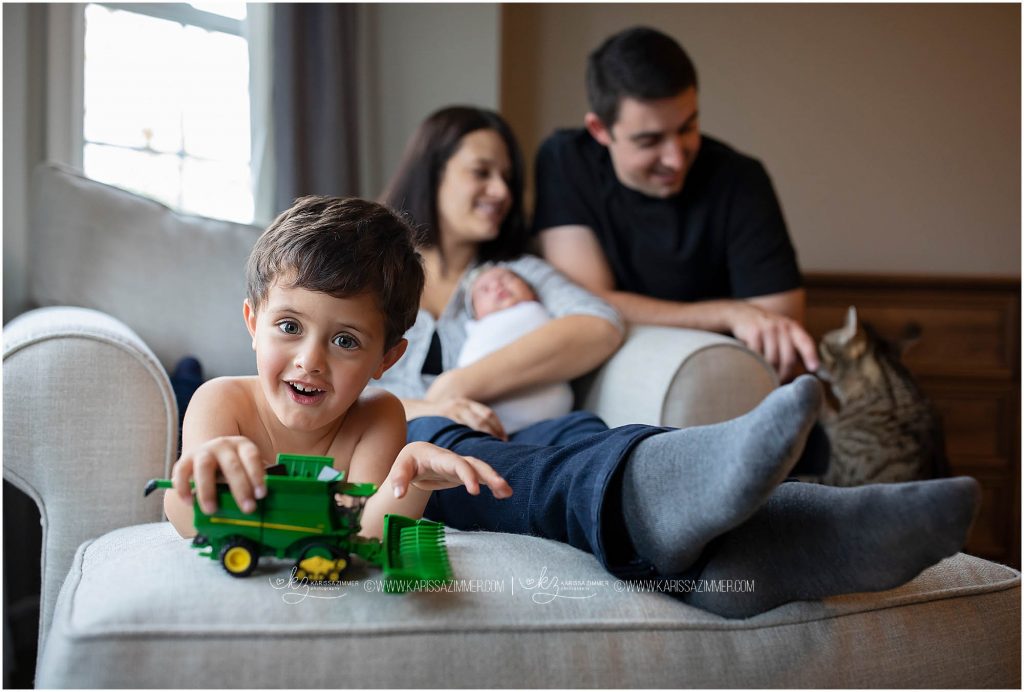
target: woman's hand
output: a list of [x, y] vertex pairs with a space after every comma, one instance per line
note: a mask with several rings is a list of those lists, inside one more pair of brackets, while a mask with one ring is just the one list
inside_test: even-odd
[[507, 435], [497, 415], [488, 406], [464, 397], [460, 397], [436, 401], [405, 399], [401, 400], [405, 409], [407, 421], [426, 416], [438, 416], [445, 417], [475, 430], [489, 434], [499, 439], [507, 441]]
[[429, 491], [451, 488], [463, 485], [472, 496], [480, 493], [480, 485], [487, 485], [495, 497], [501, 499], [512, 496], [512, 488], [490, 465], [475, 457], [464, 457], [426, 442], [413, 442], [403, 448], [392, 467], [387, 479], [394, 490], [395, 498], [404, 497], [410, 484], [422, 490]]
[[465, 398], [459, 397], [435, 402], [437, 414], [504, 441], [508, 441], [508, 436], [499, 418], [491, 408], [481, 403]]
[[425, 396], [435, 415], [446, 417], [473, 429], [507, 441], [508, 437], [500, 420], [493, 410], [486, 405], [463, 395], [462, 380], [467, 372], [467, 368], [457, 368], [442, 373], [432, 383]]

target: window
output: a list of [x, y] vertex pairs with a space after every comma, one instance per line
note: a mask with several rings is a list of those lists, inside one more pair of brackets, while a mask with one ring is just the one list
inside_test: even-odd
[[245, 223], [253, 222], [254, 210], [251, 159], [248, 47], [241, 28], [246, 14], [245, 3], [212, 2], [191, 4], [89, 4], [85, 9], [83, 168], [86, 176], [152, 197], [177, 210]]

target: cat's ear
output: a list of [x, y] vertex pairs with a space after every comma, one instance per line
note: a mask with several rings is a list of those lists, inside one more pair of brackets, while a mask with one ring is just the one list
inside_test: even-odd
[[856, 336], [858, 329], [858, 325], [857, 314], [855, 306], [850, 306], [848, 309], [845, 323], [839, 334], [840, 342], [845, 345], [851, 341]]
[[850, 306], [847, 313], [846, 322], [840, 332], [840, 342], [848, 358], [855, 359], [859, 358], [867, 351], [867, 335], [863, 328], [860, 327], [855, 306]]

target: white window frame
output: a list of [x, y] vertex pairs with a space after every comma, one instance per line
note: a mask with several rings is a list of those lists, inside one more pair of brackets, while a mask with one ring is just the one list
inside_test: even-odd
[[152, 17], [195, 26], [206, 29], [235, 35], [243, 36], [243, 20], [235, 19], [197, 9], [189, 5], [181, 3], [123, 3], [95, 2], [89, 4], [97, 4], [112, 10], [122, 10]]
[[[112, 9], [120, 9], [240, 36], [247, 40], [250, 59], [250, 130], [252, 134], [250, 164], [254, 184], [256, 222], [273, 211], [260, 206], [270, 203], [269, 187], [273, 179], [273, 156], [267, 138], [269, 129], [270, 95], [270, 11], [266, 5], [247, 4], [247, 20], [238, 20], [197, 9], [186, 4], [164, 3], [93, 3]], [[78, 170], [83, 170], [84, 134], [84, 61], [85, 3], [51, 4], [47, 6], [46, 156], [48, 160], [68, 165]]]
[[67, 164], [81, 171], [83, 164], [84, 135], [83, 131], [84, 115], [84, 4], [54, 4], [47, 6], [47, 28], [46, 145], [45, 152], [48, 160]]

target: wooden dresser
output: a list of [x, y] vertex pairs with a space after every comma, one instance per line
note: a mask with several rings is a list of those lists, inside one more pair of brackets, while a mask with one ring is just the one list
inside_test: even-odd
[[805, 275], [808, 298], [807, 328], [815, 338], [842, 325], [848, 307], [855, 304], [860, 318], [873, 324], [883, 336], [897, 336], [907, 322], [917, 322], [922, 328], [921, 340], [906, 353], [905, 362], [941, 415], [946, 435], [946, 445], [953, 475], [972, 475], [983, 485], [982, 510], [969, 538], [966, 551], [1020, 569], [1020, 280], [822, 274]]

